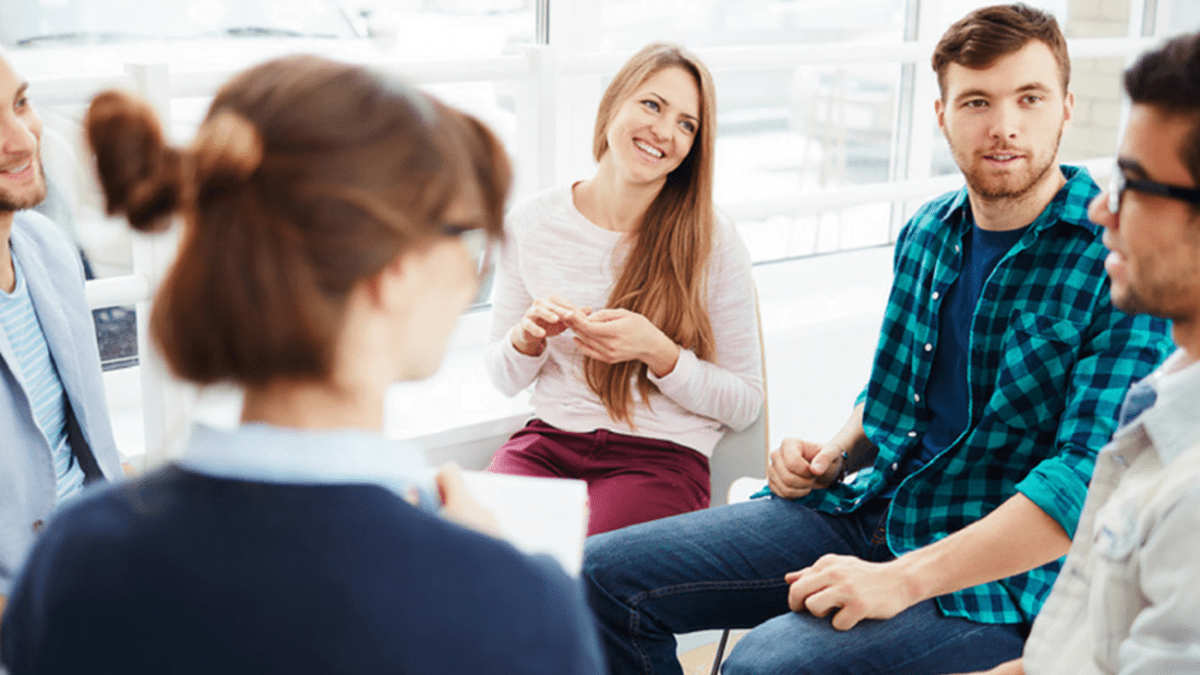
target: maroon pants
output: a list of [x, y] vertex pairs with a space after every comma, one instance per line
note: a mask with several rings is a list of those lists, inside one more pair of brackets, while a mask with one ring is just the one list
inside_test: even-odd
[[581, 479], [587, 482], [589, 498], [589, 535], [605, 532], [638, 523], [705, 508], [710, 504], [710, 477], [708, 459], [692, 449], [667, 441], [598, 430], [590, 432], [567, 432], [535, 419], [515, 434], [495, 453], [487, 471], [504, 474]]

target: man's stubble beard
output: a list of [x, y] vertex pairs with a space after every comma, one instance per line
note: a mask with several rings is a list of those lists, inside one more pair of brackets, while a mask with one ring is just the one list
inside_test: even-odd
[[[962, 163], [959, 165], [968, 186], [974, 195], [986, 200], [999, 202], [1016, 200], [1025, 196], [1035, 189], [1055, 165], [1065, 125], [1061, 123], [1054, 144], [1054, 149], [1043, 165], [1033, 167], [1032, 176], [1025, 184], [1013, 189], [994, 189], [989, 186], [987, 180], [980, 175], [983, 171], [963, 169]], [[952, 147], [952, 153], [957, 161], [959, 157]]]
[[31, 194], [22, 199], [4, 191], [0, 191], [0, 213], [11, 213], [16, 211], [34, 208], [46, 198], [47, 188], [44, 167], [39, 156], [37, 160], [37, 167], [39, 182], [38, 188]]

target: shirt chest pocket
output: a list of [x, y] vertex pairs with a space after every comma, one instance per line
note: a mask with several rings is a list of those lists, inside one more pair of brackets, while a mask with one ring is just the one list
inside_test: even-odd
[[1098, 511], [1093, 535], [1094, 567], [1090, 592], [1091, 622], [1096, 659], [1100, 663], [1110, 664], [1114, 673], [1118, 662], [1118, 649], [1124, 637], [1129, 634], [1133, 620], [1147, 603], [1138, 586], [1138, 552], [1144, 538], [1138, 523], [1139, 499], [1112, 500]]
[[1056, 424], [1069, 390], [1068, 380], [1076, 362], [1083, 337], [1084, 326], [1075, 322], [1034, 313], [1022, 312], [1014, 314], [1003, 340], [1000, 363], [994, 390], [990, 405], [1007, 424], [1024, 428], [1038, 428], [1049, 422]]

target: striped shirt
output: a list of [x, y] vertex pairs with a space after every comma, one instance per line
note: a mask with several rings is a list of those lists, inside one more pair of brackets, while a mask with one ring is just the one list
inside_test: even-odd
[[56, 474], [58, 503], [78, 492], [83, 487], [84, 473], [74, 456], [68, 438], [65, 407], [65, 393], [58, 373], [51, 356], [19, 263], [13, 255], [16, 283], [12, 294], [0, 291], [0, 325], [7, 335], [18, 362], [10, 365], [15, 374], [20, 374], [31, 411], [50, 448]]
[[[895, 495], [887, 515], [887, 543], [897, 556], [930, 544], [983, 518], [1019, 491], [1071, 533], [1076, 530], [1096, 456], [1117, 428], [1118, 410], [1128, 386], [1151, 372], [1173, 349], [1165, 320], [1126, 314], [1112, 307], [1100, 229], [1087, 220], [1087, 205], [1099, 191], [1085, 169], [1061, 166], [1067, 182], [987, 277], [972, 316], [968, 358], [968, 425], [958, 438], [913, 474], [899, 476], [904, 456], [919, 444], [932, 419], [927, 397], [933, 354], [939, 340], [939, 314], [947, 290], [961, 274], [962, 241], [972, 224], [966, 188], [923, 205], [902, 231], [895, 247], [894, 280], [869, 383], [864, 393], [864, 431], [879, 450], [873, 466], [858, 473], [854, 480], [811, 493], [804, 503], [825, 513], [848, 513], [894, 486]], [[1008, 578], [937, 597], [942, 613], [986, 623], [1029, 623], [1040, 609], [1061, 567], [1061, 560]]]

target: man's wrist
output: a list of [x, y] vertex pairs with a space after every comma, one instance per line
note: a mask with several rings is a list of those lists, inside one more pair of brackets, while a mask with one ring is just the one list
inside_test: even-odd
[[902, 599], [906, 608], [914, 605], [933, 596], [928, 590], [932, 587], [928, 580], [924, 578], [923, 570], [924, 570], [922, 551], [918, 550], [907, 553], [885, 564], [891, 566], [893, 573], [897, 575]]

